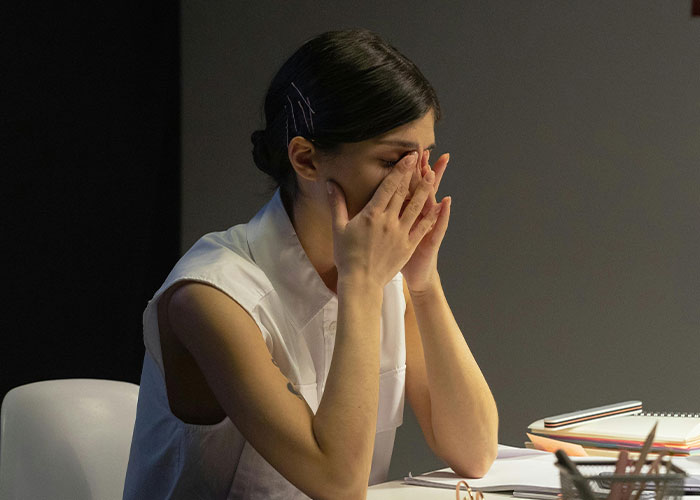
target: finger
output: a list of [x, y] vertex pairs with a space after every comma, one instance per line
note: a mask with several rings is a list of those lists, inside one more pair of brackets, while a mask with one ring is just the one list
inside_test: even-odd
[[386, 210], [394, 213], [398, 216], [409, 191], [410, 182], [416, 167], [417, 154], [411, 153], [408, 160], [402, 160], [402, 163], [406, 161], [409, 166], [396, 188], [387, 206]]
[[428, 171], [430, 170], [429, 159], [430, 151], [425, 149], [422, 153], [421, 158], [420, 172], [421, 178], [425, 176]]
[[435, 176], [433, 171], [431, 169], [422, 180], [408, 204], [401, 215], [401, 224], [409, 228], [411, 228], [421, 213], [427, 213], [425, 210], [426, 202], [431, 202], [430, 198], [432, 193], [432, 189]]
[[410, 193], [414, 193], [424, 175], [423, 168], [426, 166], [422, 156], [420, 161], [416, 162], [415, 168], [413, 170], [413, 174], [410, 181], [409, 190]]
[[343, 230], [348, 223], [348, 215], [345, 197], [342, 188], [334, 182], [329, 180], [327, 181], [328, 199], [331, 211], [332, 223], [334, 232]]
[[[434, 183], [436, 181], [433, 181], [433, 185], [431, 187], [431, 192], [423, 206], [422, 211], [420, 215], [427, 216], [432, 208], [437, 204], [435, 196], [436, 191]], [[428, 171], [433, 173], [433, 175], [436, 173], [428, 168]]]
[[402, 159], [396, 166], [384, 179], [375, 192], [372, 197], [363, 210], [382, 212], [386, 209], [394, 194], [400, 185], [407, 173], [413, 171], [411, 170], [415, 165], [415, 161], [417, 153], [413, 152]]
[[[424, 150], [422, 159], [423, 161], [421, 171], [421, 176], [425, 177], [431, 170], [429, 162], [431, 150]], [[434, 196], [429, 196], [428, 200], [424, 205], [422, 209], [421, 215], [424, 216], [428, 215], [433, 206], [436, 204]]]
[[409, 186], [409, 197], [403, 202], [399, 217], [403, 212], [403, 211], [410, 201], [411, 198], [415, 192], [417, 187], [419, 186], [429, 167], [428, 165], [429, 151], [425, 150], [420, 153], [419, 159], [416, 163], [416, 167]]
[[451, 197], [449, 196], [443, 199], [440, 204], [442, 208], [430, 234], [431, 244], [435, 246], [439, 246], [443, 239], [448, 226], [451, 209]]
[[434, 171], [436, 176], [435, 185], [435, 192], [437, 193], [441, 181], [446, 168], [449, 161], [450, 157], [449, 153], [445, 153], [437, 160], [435, 164]]
[[426, 217], [424, 217], [416, 223], [414, 227], [409, 234], [409, 240], [412, 245], [417, 246], [420, 242], [431, 229], [436, 222], [444, 205], [440, 204], [436, 204]]

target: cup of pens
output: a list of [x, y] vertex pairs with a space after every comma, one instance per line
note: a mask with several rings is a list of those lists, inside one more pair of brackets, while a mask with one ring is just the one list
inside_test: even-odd
[[588, 461], [575, 464], [562, 449], [555, 452], [558, 460], [556, 464], [560, 470], [561, 492], [562, 500], [681, 500], [684, 494], [684, 484], [686, 473], [671, 462], [670, 458], [663, 452], [658, 454], [654, 460], [647, 460], [655, 435], [656, 425], [654, 425], [639, 453], [639, 457], [635, 460], [630, 459], [628, 451], [621, 450], [616, 463], [605, 461]]
[[590, 500], [662, 500], [681, 499], [684, 494], [684, 481], [686, 474], [679, 468], [668, 460], [658, 462], [657, 466], [651, 461], [647, 461], [637, 474], [635, 465], [630, 465], [621, 470], [616, 464], [604, 461], [580, 463], [576, 465], [576, 471], [571, 471], [560, 466], [561, 492], [563, 499]]

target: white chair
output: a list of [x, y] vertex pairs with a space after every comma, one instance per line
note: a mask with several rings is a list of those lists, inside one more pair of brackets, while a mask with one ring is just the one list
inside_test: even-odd
[[87, 379], [67, 379], [43, 381], [17, 387], [8, 392], [3, 400], [0, 415], [0, 500], [30, 499], [121, 500], [135, 418], [139, 386], [130, 383], [107, 380]]

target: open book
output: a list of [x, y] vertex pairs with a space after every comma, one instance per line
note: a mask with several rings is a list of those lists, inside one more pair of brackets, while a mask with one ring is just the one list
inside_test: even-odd
[[[495, 492], [512, 491], [515, 497], [536, 498], [551, 498], [555, 500], [560, 492], [560, 472], [554, 465], [556, 457], [551, 453], [499, 445], [498, 457], [486, 475], [478, 479], [461, 478], [449, 468], [414, 476], [410, 474], [403, 479], [406, 484], [443, 488], [454, 490], [459, 481], [466, 479], [471, 488], [484, 492]], [[688, 473], [684, 487], [686, 494], [700, 494], [700, 457], [684, 458], [673, 458], [673, 463]], [[597, 457], [583, 457], [575, 459], [578, 464], [594, 461], [598, 463], [601, 459]], [[610, 464], [614, 463], [615, 459], [610, 459]]]
[[[559, 472], [554, 465], [555, 459], [554, 455], [550, 453], [499, 445], [498, 457], [487, 474], [481, 479], [466, 479], [470, 486], [476, 490], [484, 492], [507, 491], [521, 491], [531, 493], [542, 493], [556, 495], [560, 490]], [[408, 484], [454, 489], [459, 481], [464, 479], [453, 472], [450, 467], [416, 476], [410, 475], [404, 478], [404, 482]]]

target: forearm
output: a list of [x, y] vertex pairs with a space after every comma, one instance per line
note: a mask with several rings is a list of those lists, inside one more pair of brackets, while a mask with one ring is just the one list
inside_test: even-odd
[[485, 472], [484, 468], [489, 466], [496, 454], [498, 419], [496, 405], [490, 390], [456, 322], [446, 299], [438, 275], [431, 286], [420, 294], [410, 293], [423, 347], [431, 404], [432, 428], [436, 445], [442, 456], [451, 466], [463, 469], [457, 472], [467, 475], [479, 475]]
[[338, 313], [335, 345], [330, 369], [323, 396], [313, 422], [314, 433], [321, 448], [334, 467], [339, 467], [346, 476], [360, 476], [364, 478], [364, 488], [370, 471], [374, 442], [378, 404], [378, 391], [380, 320], [383, 292], [382, 288], [338, 282]]

